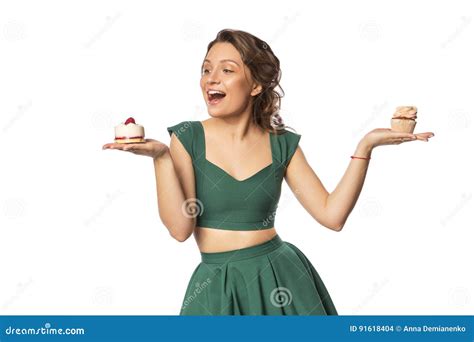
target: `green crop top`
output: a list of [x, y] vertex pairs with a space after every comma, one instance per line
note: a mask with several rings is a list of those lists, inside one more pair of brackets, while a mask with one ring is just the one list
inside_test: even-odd
[[276, 211], [281, 192], [282, 182], [286, 168], [298, 145], [301, 135], [285, 130], [280, 134], [270, 132], [270, 139], [272, 154], [272, 163], [244, 180], [238, 180], [216, 165], [208, 161], [205, 154], [205, 138], [203, 124], [199, 121], [184, 121], [173, 126], [167, 127], [170, 136], [174, 133], [191, 157], [193, 164], [195, 179], [197, 203], [197, 226], [228, 230], [255, 230], [268, 229], [274, 227]]

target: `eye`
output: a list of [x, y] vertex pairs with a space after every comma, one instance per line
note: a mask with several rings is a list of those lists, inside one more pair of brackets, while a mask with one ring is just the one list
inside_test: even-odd
[[207, 69], [202, 69], [201, 74], [205, 74], [209, 72], [209, 70]]
[[226, 73], [232, 73], [233, 71], [229, 69], [224, 69], [223, 71]]

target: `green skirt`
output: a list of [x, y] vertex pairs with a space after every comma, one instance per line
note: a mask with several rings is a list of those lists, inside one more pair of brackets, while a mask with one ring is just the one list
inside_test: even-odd
[[202, 261], [195, 269], [189, 281], [181, 310], [179, 315], [337, 315], [337, 311], [327, 290], [321, 278], [311, 263], [299, 249], [290, 243], [284, 241], [278, 235], [264, 243], [246, 248], [229, 251], [212, 253], [201, 253]]

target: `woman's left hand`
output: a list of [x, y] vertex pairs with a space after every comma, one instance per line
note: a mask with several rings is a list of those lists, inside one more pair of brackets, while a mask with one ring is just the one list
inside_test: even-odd
[[371, 131], [364, 136], [363, 140], [366, 144], [372, 148], [382, 145], [397, 145], [406, 142], [419, 140], [423, 141], [428, 142], [430, 138], [434, 136], [434, 132], [415, 133], [417, 134], [398, 132], [393, 130], [389, 128], [378, 128]]

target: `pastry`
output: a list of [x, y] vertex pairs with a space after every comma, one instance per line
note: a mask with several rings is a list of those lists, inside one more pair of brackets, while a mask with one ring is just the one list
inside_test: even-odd
[[115, 126], [115, 143], [136, 143], [145, 142], [144, 135], [145, 135], [143, 126], [135, 123], [134, 117], [129, 117], [125, 122]]
[[401, 106], [403, 107], [398, 107], [391, 120], [391, 127], [393, 131], [409, 133], [413, 133], [416, 125], [417, 112], [417, 108], [414, 106]]

